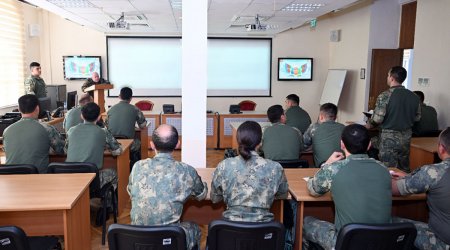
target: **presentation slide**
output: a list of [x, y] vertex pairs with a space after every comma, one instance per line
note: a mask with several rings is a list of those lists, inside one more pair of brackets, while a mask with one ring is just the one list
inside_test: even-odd
[[[109, 91], [109, 96], [118, 96], [121, 87], [128, 86], [132, 88], [135, 96], [181, 96], [181, 38], [119, 37], [107, 37], [108, 55], [108, 78], [115, 88]], [[271, 85], [271, 39], [215, 39], [208, 39], [208, 67], [207, 71], [208, 77], [208, 96], [269, 96]]]
[[64, 68], [64, 75], [65, 79], [83, 79], [90, 78], [93, 72], [97, 72], [97, 73], [101, 74], [101, 62], [99, 56], [93, 57], [89, 57], [67, 56], [63, 56]]
[[278, 80], [312, 80], [312, 58], [280, 58], [278, 66]]

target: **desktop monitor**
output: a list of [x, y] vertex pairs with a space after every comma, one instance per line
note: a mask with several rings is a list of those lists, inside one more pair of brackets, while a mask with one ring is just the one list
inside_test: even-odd
[[70, 109], [76, 106], [77, 98], [77, 91], [70, 91], [72, 92], [67, 92], [67, 110], [71, 110]]
[[39, 98], [39, 106], [40, 110], [39, 115], [39, 119], [45, 118], [47, 116], [47, 112], [51, 111], [52, 106], [51, 103], [51, 98], [49, 97], [42, 97], [44, 98]]

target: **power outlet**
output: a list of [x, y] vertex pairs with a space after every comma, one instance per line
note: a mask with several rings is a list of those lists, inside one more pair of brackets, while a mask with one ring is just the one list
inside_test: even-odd
[[418, 85], [421, 86], [429, 86], [430, 84], [431, 79], [428, 77], [422, 77], [418, 78]]

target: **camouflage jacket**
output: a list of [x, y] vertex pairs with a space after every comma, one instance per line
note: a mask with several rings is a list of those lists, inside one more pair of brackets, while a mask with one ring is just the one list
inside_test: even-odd
[[93, 85], [100, 84], [110, 84], [110, 82], [109, 81], [102, 78], [99, 79], [99, 82], [95, 82], [91, 79], [93, 78], [89, 78], [83, 83], [82, 87], [82, 91], [85, 92], [86, 92], [85, 89]]
[[46, 85], [44, 81], [41, 77], [29, 76], [25, 81], [25, 94], [34, 94], [38, 98], [46, 97], [47, 95]]

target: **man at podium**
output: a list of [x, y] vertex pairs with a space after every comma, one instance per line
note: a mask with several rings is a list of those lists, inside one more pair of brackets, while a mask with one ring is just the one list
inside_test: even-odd
[[[98, 73], [97, 72], [93, 72], [92, 75], [92, 77], [87, 79], [83, 84], [82, 87], [82, 91], [85, 92], [86, 92], [85, 89], [93, 85], [100, 84], [110, 84], [110, 82], [109, 81], [104, 79], [105, 78], [100, 78]], [[88, 91], [89, 95], [93, 97], [93, 91]]]

